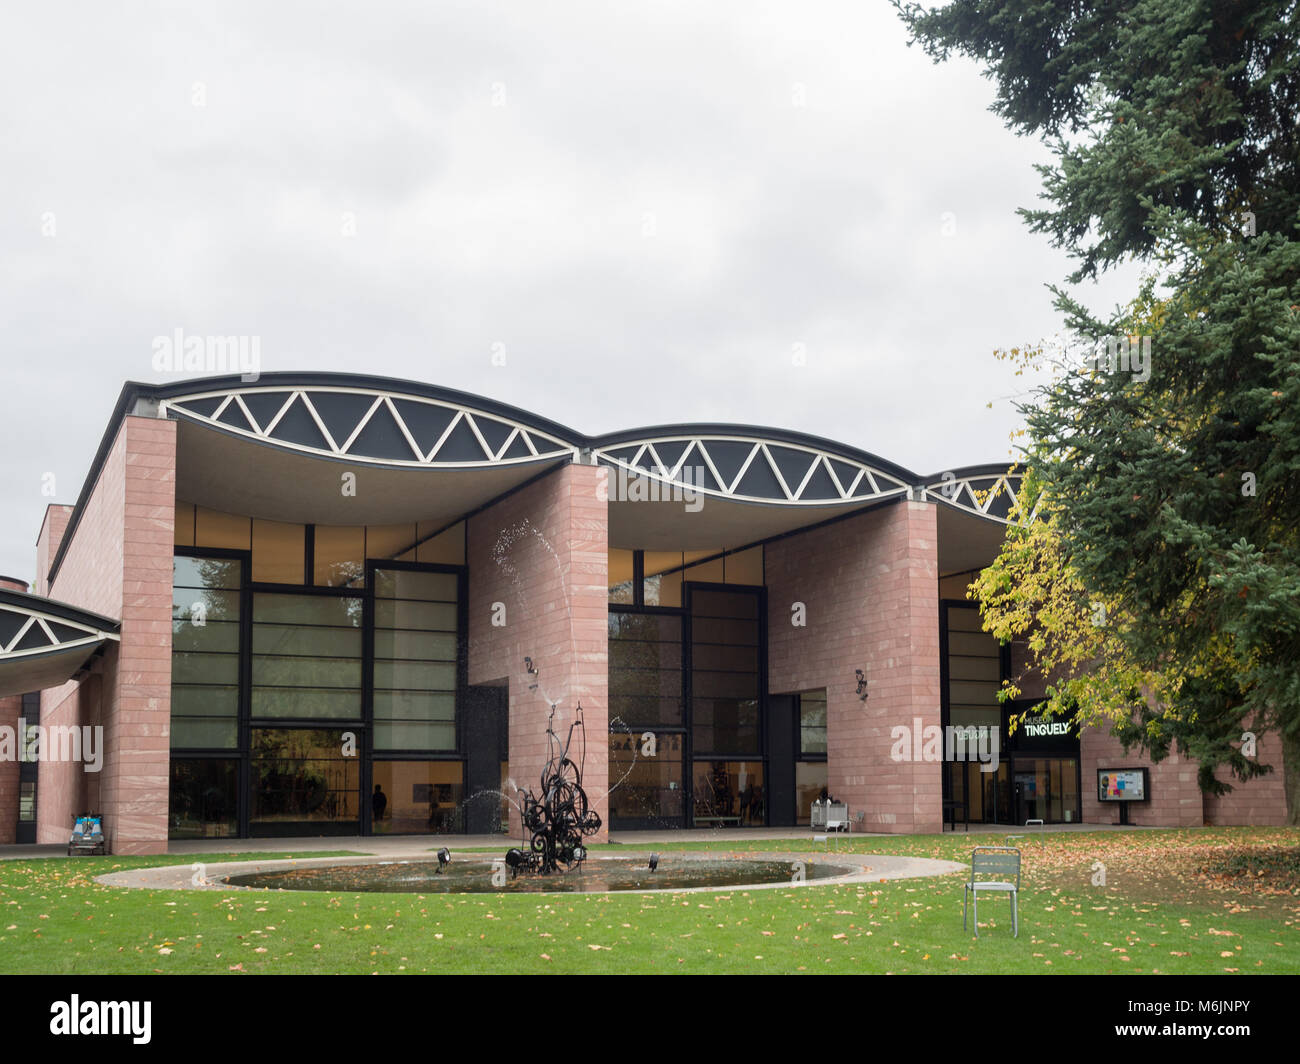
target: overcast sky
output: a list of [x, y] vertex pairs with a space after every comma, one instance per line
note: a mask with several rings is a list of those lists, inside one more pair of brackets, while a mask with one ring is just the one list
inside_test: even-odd
[[[1004, 397], [1026, 386], [991, 351], [1058, 332], [1045, 282], [1061, 282], [1069, 265], [1014, 214], [1037, 200], [1042, 146], [1011, 135], [987, 109], [994, 89], [967, 60], [931, 64], [883, 0], [767, 3], [277, 3], [25, 5], [8, 13], [0, 51], [0, 361], [5, 375], [0, 572], [31, 579], [39, 521], [48, 502], [73, 503], [123, 381], [166, 379], [151, 367], [153, 337], [173, 332], [258, 336], [264, 370], [355, 371], [427, 381], [518, 405], [588, 433], [671, 421], [736, 421], [809, 431], [869, 450], [922, 473], [1007, 457], [1016, 414]], [[1093, 306], [1107, 309], [1130, 294], [1132, 273], [1081, 292]]]

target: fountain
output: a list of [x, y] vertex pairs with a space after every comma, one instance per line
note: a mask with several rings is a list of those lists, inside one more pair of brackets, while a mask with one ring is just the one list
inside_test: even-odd
[[[527, 849], [513, 848], [507, 852], [505, 860], [513, 879], [522, 872], [546, 875], [579, 867], [588, 855], [582, 839], [598, 832], [602, 822], [598, 812], [588, 808], [587, 797], [581, 782], [586, 750], [586, 734], [580, 700], [562, 748], [554, 729], [554, 720], [558, 704], [552, 704], [547, 726], [548, 758], [541, 775], [540, 791], [536, 796], [528, 789], [522, 790], [523, 830], [532, 834]], [[581, 752], [578, 764], [569, 757], [575, 734], [581, 738]]]

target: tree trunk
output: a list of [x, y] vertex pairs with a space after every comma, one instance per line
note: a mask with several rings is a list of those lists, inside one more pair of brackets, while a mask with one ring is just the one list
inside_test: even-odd
[[1282, 768], [1287, 810], [1286, 823], [1293, 826], [1300, 825], [1300, 734], [1282, 734], [1283, 761]]

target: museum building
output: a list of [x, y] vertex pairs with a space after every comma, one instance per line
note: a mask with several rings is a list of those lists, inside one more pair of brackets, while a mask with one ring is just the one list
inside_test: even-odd
[[37, 541], [34, 580], [0, 578], [0, 736], [17, 735], [19, 756], [0, 757], [0, 842], [66, 843], [75, 815], [100, 812], [113, 853], [158, 853], [174, 838], [519, 831], [519, 789], [537, 790], [552, 720], [563, 742], [581, 712], [569, 752], [607, 829], [807, 825], [820, 796], [846, 804], [856, 831], [936, 832], [949, 823], [1283, 824], [1280, 743], [1266, 735], [1258, 755], [1276, 770], [1217, 799], [1200, 793], [1195, 764], [1174, 756], [1154, 765], [1101, 730], [1032, 715], [1043, 689], [1022, 681], [1023, 701], [1003, 706], [995, 696], [1003, 679], [1022, 672], [1023, 649], [984, 634], [965, 586], [998, 553], [1020, 477], [1014, 467], [966, 466], [923, 477], [855, 447], [799, 433], [735, 424], [665, 425], [591, 437], [521, 409], [426, 384], [349, 374], [284, 373], [124, 386], [75, 505], [49, 505]]

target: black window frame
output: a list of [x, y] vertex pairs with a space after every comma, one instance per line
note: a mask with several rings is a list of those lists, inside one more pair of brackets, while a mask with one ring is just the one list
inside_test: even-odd
[[[464, 718], [468, 686], [468, 565], [371, 558], [365, 558], [363, 587], [335, 587], [313, 584], [315, 524], [307, 524], [305, 533], [304, 584], [289, 584], [252, 581], [252, 549], [173, 545], [173, 557], [224, 559], [241, 561], [237, 741], [233, 748], [169, 747], [168, 759], [218, 759], [237, 761], [237, 839], [251, 838], [252, 728], [333, 729], [356, 732], [361, 794], [359, 830], [364, 837], [373, 834], [370, 804], [364, 798], [373, 788], [373, 760], [458, 761], [462, 766], [462, 780], [468, 776]], [[454, 573], [457, 577], [457, 611], [455, 721], [455, 748], [451, 750], [413, 750], [376, 752], [373, 747], [375, 569]], [[251, 716], [252, 676], [253, 595], [263, 593], [362, 599], [362, 667], [359, 716], [355, 718], [279, 718]]]

